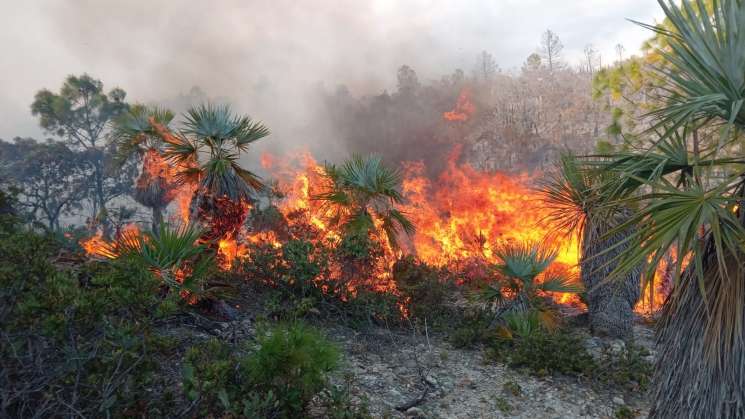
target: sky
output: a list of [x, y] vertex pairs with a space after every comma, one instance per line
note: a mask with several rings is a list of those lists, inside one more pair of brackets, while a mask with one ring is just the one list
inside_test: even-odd
[[[374, 0], [234, 0], [193, 1], [181, 0], [0, 0], [0, 137], [7, 140], [17, 136], [45, 137], [29, 109], [35, 93], [43, 87], [57, 92], [67, 74], [87, 73], [103, 81], [106, 88], [120, 87], [128, 92], [128, 102], [158, 103], [198, 86], [210, 95], [232, 102], [236, 110], [281, 127], [287, 120], [300, 121], [314, 105], [305, 92], [320, 86], [331, 89], [343, 82], [357, 95], [395, 89], [395, 70], [404, 63], [415, 69], [422, 80], [437, 79], [457, 68], [470, 71], [479, 52], [489, 51], [503, 70], [516, 69], [539, 46], [541, 33], [549, 28], [559, 35], [564, 45], [564, 59], [570, 63], [578, 63], [587, 44], [591, 44], [602, 53], [604, 63], [616, 56], [615, 45], [623, 44], [628, 55], [637, 52], [649, 33], [625, 19], [656, 23], [663, 17], [655, 0]], [[272, 86], [261, 100], [255, 97], [261, 86]]]

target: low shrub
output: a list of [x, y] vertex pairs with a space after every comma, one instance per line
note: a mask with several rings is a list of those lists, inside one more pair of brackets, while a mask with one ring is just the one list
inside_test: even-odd
[[450, 343], [457, 348], [473, 348], [478, 345], [486, 343], [495, 336], [494, 330], [490, 329], [490, 324], [493, 318], [493, 314], [486, 310], [472, 310], [465, 313], [458, 323], [454, 326], [448, 335]]
[[327, 375], [338, 366], [339, 354], [336, 348], [312, 328], [296, 323], [291, 325], [279, 325], [260, 332], [255, 346], [236, 349], [216, 339], [188, 349], [183, 368], [183, 385], [187, 396], [199, 404], [198, 410], [202, 415], [219, 413], [245, 417], [292, 418], [301, 416], [311, 401], [330, 389]]
[[148, 391], [153, 388], [168, 389], [165, 376], [158, 374], [160, 355], [173, 349], [173, 341], [152, 334], [154, 318], [171, 314], [180, 307], [171, 300], [164, 300], [159, 294], [161, 284], [139, 267], [117, 263], [109, 264], [93, 263], [68, 271], [58, 268], [51, 262], [59, 251], [53, 238], [16, 226], [0, 230], [0, 352], [0, 417], [56, 416], [71, 417], [86, 416], [95, 417], [130, 414], [137, 416], [167, 416], [166, 412], [175, 407], [173, 394], [167, 391]]
[[455, 290], [455, 285], [445, 270], [433, 267], [411, 256], [406, 256], [393, 264], [392, 275], [400, 295], [405, 302], [411, 317], [434, 319], [448, 313], [445, 304], [448, 297], [452, 297]]
[[586, 376], [592, 373], [596, 366], [594, 359], [585, 349], [581, 339], [562, 331], [551, 333], [544, 330], [540, 330], [532, 334], [517, 336], [510, 339], [495, 339], [489, 349], [489, 357], [507, 362], [511, 366], [517, 368], [527, 368], [531, 373], [542, 376], [558, 373], [567, 375]]
[[653, 371], [653, 366], [646, 358], [650, 353], [644, 348], [628, 342], [620, 353], [615, 353], [605, 350], [599, 363], [603, 367], [597, 369], [593, 375], [598, 382], [611, 385], [622, 388], [628, 391], [642, 391], [646, 390], [650, 382]]

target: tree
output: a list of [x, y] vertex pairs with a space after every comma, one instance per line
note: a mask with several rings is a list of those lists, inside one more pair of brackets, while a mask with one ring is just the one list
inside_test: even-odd
[[119, 181], [128, 181], [131, 185], [131, 179], [116, 175], [109, 163], [113, 162], [110, 155], [111, 149], [106, 143], [109, 123], [128, 108], [124, 101], [126, 94], [122, 89], [115, 88], [105, 94], [102, 82], [85, 74], [81, 76], [68, 76], [58, 94], [45, 89], [38, 91], [31, 106], [32, 114], [38, 117], [42, 128], [66, 140], [71, 147], [84, 152], [83, 156], [86, 163], [90, 168], [89, 190], [93, 216], [100, 217], [105, 230], [109, 227], [105, 216], [107, 203], [121, 195], [121, 189], [127, 187]]
[[683, 0], [681, 7], [674, 1], [658, 0], [669, 21], [663, 26], [643, 25], [664, 40], [654, 71], [663, 87], [655, 92], [655, 106], [647, 117], [651, 129], [646, 132], [650, 139], [643, 147], [608, 154], [612, 161], [596, 165], [609, 173], [608, 180], [601, 189], [605, 199], [640, 208], [627, 222], [608, 234], [632, 226], [637, 227], [611, 276], [615, 277], [648, 260], [652, 270], [672, 248], [680, 255], [675, 265], [675, 282], [658, 324], [657, 344], [659, 353], [653, 381], [653, 405], [649, 418], [745, 418], [745, 268], [742, 263], [745, 252], [745, 211], [742, 207], [745, 179], [742, 131], [745, 127], [745, 33], [741, 30], [745, 17], [745, 4], [738, 0], [713, 1], [710, 8], [702, 2]]
[[618, 55], [618, 62], [620, 66], [623, 62], [623, 55], [625, 51], [625, 49], [623, 45], [619, 43], [615, 47], [616, 52]]
[[414, 97], [420, 88], [420, 83], [417, 74], [412, 68], [407, 65], [402, 65], [397, 72], [397, 85], [398, 93], [403, 96], [409, 98]]
[[328, 164], [324, 167], [323, 174], [328, 181], [327, 188], [313, 198], [322, 201], [330, 214], [330, 221], [332, 225], [340, 226], [348, 235], [366, 236], [373, 233], [382, 233], [394, 249], [399, 247], [398, 235], [401, 233], [412, 234], [415, 230], [414, 226], [404, 213], [397, 209], [395, 205], [403, 203], [403, 198], [399, 190], [402, 179], [399, 171], [384, 166], [379, 156], [372, 156], [365, 158], [356, 155], [340, 166]]
[[584, 49], [584, 57], [585, 62], [584, 64], [585, 70], [593, 76], [595, 69], [598, 65], [599, 58], [598, 53], [592, 44], [587, 44]]
[[164, 142], [164, 156], [177, 167], [177, 179], [180, 184], [188, 183], [196, 186], [192, 204], [196, 218], [208, 227], [202, 239], [206, 241], [212, 241], [234, 235], [244, 222], [253, 193], [264, 189], [264, 185], [258, 176], [241, 166], [239, 162], [242, 153], [247, 152], [250, 145], [268, 135], [269, 131], [262, 123], [253, 121], [248, 117], [235, 115], [227, 105], [219, 105], [206, 104], [189, 109], [184, 116], [185, 120], [183, 128], [175, 133], [152, 116], [148, 118], [152, 129]]
[[545, 181], [540, 189], [549, 212], [547, 221], [563, 239], [580, 239], [580, 262], [582, 282], [585, 288], [591, 329], [595, 333], [621, 338], [631, 338], [633, 333], [634, 308], [640, 296], [641, 264], [616, 281], [607, 281], [608, 274], [615, 268], [618, 257], [629, 245], [626, 239], [634, 230], [633, 226], [608, 234], [611, 230], [627, 221], [631, 212], [626, 208], [618, 207], [611, 211], [606, 210], [607, 202], [603, 202], [597, 191], [603, 175], [584, 169], [574, 155], [562, 154], [556, 169]]
[[541, 41], [540, 52], [542, 56], [546, 61], [548, 68], [550, 72], [560, 69], [563, 65], [561, 61], [562, 53], [564, 47], [559, 37], [554, 32], [548, 29], [542, 34]]
[[150, 117], [158, 124], [167, 128], [174, 116], [170, 111], [155, 108], [149, 109], [141, 105], [135, 105], [117, 119], [114, 126], [114, 138], [117, 144], [119, 162], [124, 163], [134, 157], [142, 162], [140, 174], [135, 184], [134, 197], [135, 201], [151, 210], [152, 216], [152, 232], [156, 235], [159, 231], [159, 226], [163, 221], [163, 212], [176, 195], [179, 185], [176, 178], [176, 170], [170, 166], [163, 156], [164, 143], [157, 134], [150, 122]]
[[492, 81], [498, 70], [498, 66], [492, 55], [486, 51], [482, 51], [477, 57], [476, 64], [474, 70], [474, 74], [477, 79], [485, 83]]
[[0, 174], [20, 188], [21, 195], [19, 204], [34, 218], [41, 215], [50, 231], [60, 230], [60, 216], [70, 214], [81, 207], [80, 201], [85, 196], [87, 175], [80, 153], [74, 152], [62, 143], [49, 140], [43, 143], [39, 143], [32, 139], [16, 138], [12, 144], [0, 142], [0, 160], [2, 164]]
[[536, 53], [532, 53], [527, 57], [526, 61], [523, 65], [523, 72], [530, 71], [536, 71], [540, 69], [542, 65], [542, 59], [540, 54]]

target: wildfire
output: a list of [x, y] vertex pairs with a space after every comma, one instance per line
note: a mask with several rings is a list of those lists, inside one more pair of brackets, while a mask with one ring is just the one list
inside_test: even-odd
[[[458, 163], [460, 149], [456, 147], [448, 158], [446, 167], [436, 179], [427, 178], [424, 162], [405, 162], [402, 190], [406, 203], [399, 208], [417, 227], [417, 233], [403, 242], [403, 249], [395, 252], [385, 239], [372, 235], [380, 250], [374, 266], [365, 267], [365, 275], [359, 275], [359, 268], [347, 266], [342, 262], [329, 262], [327, 276], [340, 284], [318, 283], [319, 288], [332, 292], [331, 287], [342, 287], [343, 294], [353, 298], [361, 288], [398, 295], [391, 273], [393, 264], [403, 253], [412, 254], [428, 264], [448, 267], [460, 277], [462, 283], [488, 276], [488, 265], [497, 262], [494, 247], [514, 242], [546, 242], [551, 227], [543, 224], [547, 211], [538, 193], [531, 188], [532, 176], [480, 172], [469, 165]], [[247, 202], [233, 202], [226, 198], [209, 198], [197, 210], [198, 217], [213, 235], [200, 239], [215, 246], [219, 268], [226, 270], [234, 269], [238, 261], [250, 259], [252, 246], [265, 244], [280, 250], [287, 238], [301, 238], [314, 244], [333, 245], [341, 244], [342, 232], [329, 224], [329, 209], [312, 197], [324, 189], [327, 180], [323, 175], [323, 169], [309, 153], [301, 153], [287, 159], [277, 159], [268, 153], [261, 157], [262, 165], [276, 181], [275, 188], [279, 193], [269, 199], [282, 215], [283, 227], [271, 226], [244, 225], [252, 205]], [[669, 290], [669, 280], [673, 256], [659, 267], [654, 283], [636, 308], [637, 312], [652, 311], [660, 307]], [[558, 250], [558, 257], [551, 269], [561, 269], [576, 275], [579, 256], [577, 242], [573, 240], [549, 243]], [[90, 255], [114, 259], [117, 255], [117, 241], [109, 243], [99, 233], [80, 243]], [[183, 187], [175, 193], [180, 216], [188, 221], [194, 187]], [[474, 112], [465, 90], [451, 116], [465, 115]], [[559, 303], [573, 303], [579, 300], [574, 294], [557, 294], [552, 296]], [[159, 165], [157, 175], [170, 176], [168, 169]], [[131, 235], [121, 234], [119, 240]]]
[[453, 110], [443, 114], [443, 118], [448, 121], [455, 122], [464, 122], [470, 119], [470, 117], [476, 112], [476, 107], [470, 100], [471, 94], [469, 88], [463, 88], [460, 93], [455, 106]]
[[141, 237], [139, 227], [134, 223], [123, 226], [117, 234], [115, 240], [108, 241], [103, 238], [103, 232], [99, 229], [94, 236], [80, 241], [81, 246], [89, 256], [100, 258], [113, 259], [118, 257], [122, 248], [136, 248], [140, 247], [140, 243]]

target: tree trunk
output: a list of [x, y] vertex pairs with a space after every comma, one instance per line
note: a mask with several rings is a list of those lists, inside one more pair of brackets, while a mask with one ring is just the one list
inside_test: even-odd
[[624, 339], [632, 337], [634, 316], [633, 309], [639, 299], [641, 291], [640, 282], [642, 267], [638, 267], [623, 277], [615, 280], [607, 280], [608, 276], [615, 267], [611, 262], [627, 249], [629, 245], [621, 245], [609, 252], [598, 256], [602, 252], [628, 237], [628, 232], [620, 232], [606, 238], [602, 237], [616, 225], [622, 224], [623, 220], [619, 218], [614, 224], [598, 219], [601, 217], [587, 217], [583, 234], [581, 268], [581, 278], [586, 290], [586, 298], [591, 329], [594, 334], [604, 335]]
[[163, 221], [162, 209], [159, 207], [152, 207], [151, 231], [156, 235], [158, 234], [159, 228]]
[[739, 419], [745, 418], [745, 344], [743, 340], [745, 333], [745, 278], [742, 267], [737, 268], [733, 257], [729, 258], [729, 279], [722, 279], [718, 272], [715, 249], [711, 240], [707, 240], [703, 261], [705, 300], [692, 265], [685, 270], [680, 281], [664, 306], [657, 332], [657, 350], [660, 355], [656, 361], [652, 392], [653, 404], [649, 419], [696, 419], [700, 418]]

